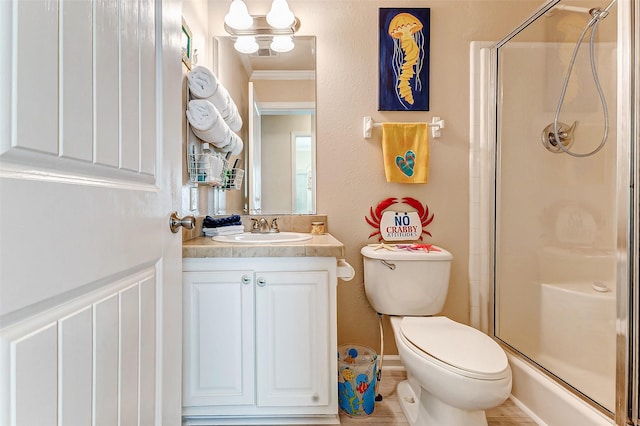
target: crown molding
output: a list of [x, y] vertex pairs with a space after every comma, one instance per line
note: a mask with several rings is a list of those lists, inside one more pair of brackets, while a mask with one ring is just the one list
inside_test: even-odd
[[258, 70], [252, 72], [251, 76], [251, 80], [315, 80], [315, 70]]

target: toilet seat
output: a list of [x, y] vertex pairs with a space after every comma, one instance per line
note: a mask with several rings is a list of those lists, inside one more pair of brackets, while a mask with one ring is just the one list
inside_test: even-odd
[[436, 317], [403, 317], [400, 327], [402, 334], [416, 351], [422, 352], [423, 356], [433, 358], [441, 363], [446, 368], [467, 377], [488, 380], [494, 380], [504, 378], [508, 373], [509, 369], [506, 355], [501, 347], [487, 335], [474, 328], [455, 322], [442, 316]]

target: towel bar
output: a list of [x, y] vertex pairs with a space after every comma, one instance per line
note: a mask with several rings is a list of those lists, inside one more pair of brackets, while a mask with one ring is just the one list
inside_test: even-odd
[[[445, 121], [439, 117], [433, 117], [430, 123], [427, 123], [431, 130], [432, 134], [432, 138], [437, 138], [441, 137], [441, 129], [445, 127]], [[373, 127], [381, 127], [383, 123], [377, 123], [373, 121], [371, 117], [364, 117], [363, 122], [363, 135], [365, 139], [371, 138], [372, 130]]]

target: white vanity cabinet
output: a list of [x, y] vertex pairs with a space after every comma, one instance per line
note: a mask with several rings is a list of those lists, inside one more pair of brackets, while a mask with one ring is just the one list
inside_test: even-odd
[[226, 424], [280, 424], [284, 421], [302, 424], [337, 418], [336, 323], [336, 257], [273, 257], [269, 258], [189, 258], [183, 260], [184, 311], [183, 394], [183, 412], [185, 425]]

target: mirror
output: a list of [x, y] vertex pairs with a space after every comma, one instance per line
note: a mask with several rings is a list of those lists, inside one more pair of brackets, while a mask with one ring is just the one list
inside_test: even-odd
[[[316, 132], [315, 110], [316, 106], [315, 61], [316, 39], [311, 36], [294, 36], [295, 48], [289, 52], [276, 52], [270, 49], [271, 37], [257, 36], [259, 50], [253, 54], [242, 54], [233, 49], [234, 37], [214, 37], [214, 72], [229, 91], [242, 113], [245, 124], [243, 128], [245, 181], [241, 212], [252, 214], [315, 214], [316, 162], [315, 156]], [[227, 210], [234, 210], [233, 203], [227, 200]]]

